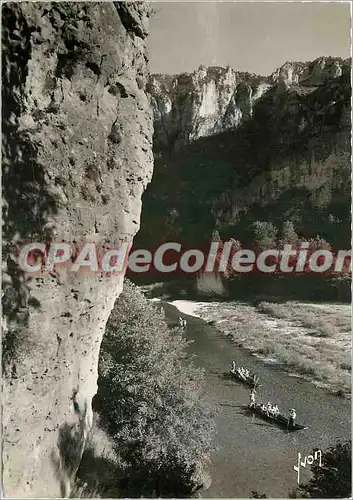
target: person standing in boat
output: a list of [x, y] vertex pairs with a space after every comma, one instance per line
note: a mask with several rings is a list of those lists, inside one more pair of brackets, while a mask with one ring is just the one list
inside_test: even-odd
[[254, 387], [250, 393], [249, 400], [250, 398], [249, 408], [255, 408], [256, 406], [255, 396], [256, 392], [256, 391]]
[[296, 412], [295, 409], [291, 409], [289, 413], [289, 428], [290, 428], [294, 427], [295, 423], [296, 416]]
[[271, 416], [272, 410], [272, 403], [269, 401], [268, 400], [267, 407], [267, 416]]

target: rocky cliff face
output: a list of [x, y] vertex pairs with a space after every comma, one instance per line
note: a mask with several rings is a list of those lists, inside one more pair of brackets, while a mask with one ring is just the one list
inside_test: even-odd
[[96, 391], [98, 353], [106, 322], [114, 303], [122, 288], [122, 277], [88, 277], [71, 274], [64, 268], [49, 275], [24, 281], [13, 262], [12, 245], [31, 238], [35, 241], [109, 241], [112, 245], [131, 240], [139, 228], [142, 193], [150, 179], [152, 170], [152, 118], [145, 88], [147, 77], [145, 46], [149, 9], [145, 3], [24, 3], [3, 4], [3, 149], [4, 247], [3, 304], [4, 326], [3, 359], [4, 363], [2, 436], [3, 486], [5, 495], [17, 497], [57, 497], [70, 494], [71, 480], [79, 463], [87, 434], [92, 422], [91, 400]]
[[201, 137], [210, 136], [228, 129], [238, 127], [243, 120], [251, 117], [254, 103], [270, 87], [269, 78], [261, 77], [247, 73], [237, 72], [230, 68], [201, 66], [193, 73], [173, 76], [163, 75], [152, 75], [148, 85], [154, 115], [155, 127], [155, 150], [168, 150], [172, 148], [177, 148], [196, 140]]
[[319, 233], [331, 241], [348, 243], [349, 226], [350, 180], [350, 61], [324, 57], [308, 63], [286, 63], [268, 78], [234, 71], [229, 68], [201, 67], [193, 73], [173, 76], [153, 75], [148, 86], [155, 119], [154, 147], [156, 160], [154, 178], [144, 198], [143, 227], [138, 241], [148, 241], [152, 235], [148, 233], [151, 217], [159, 222], [161, 236], [164, 240], [177, 237], [183, 241], [204, 242], [216, 226], [227, 237], [246, 239], [246, 228], [255, 220], [271, 220], [280, 225], [283, 220], [292, 219], [301, 234], [312, 237]]
[[154, 116], [156, 130], [155, 135], [155, 143], [156, 149], [164, 149], [177, 148], [203, 137], [210, 136], [231, 129], [237, 128], [246, 120], [253, 116], [254, 107], [261, 97], [276, 86], [279, 93], [284, 92], [290, 89], [295, 91], [297, 86], [303, 91], [309, 93], [314, 91], [317, 87], [326, 85], [333, 80], [342, 76], [342, 71], [349, 71], [349, 62], [338, 59], [322, 57], [310, 63], [286, 63], [271, 75], [267, 77], [260, 76], [244, 72], [237, 72], [230, 68], [201, 66], [191, 74], [186, 73], [174, 76], [162, 75], [152, 75], [148, 85]]

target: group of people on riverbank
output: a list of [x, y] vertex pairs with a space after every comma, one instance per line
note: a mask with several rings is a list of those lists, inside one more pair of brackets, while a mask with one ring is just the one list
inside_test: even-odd
[[181, 317], [179, 317], [179, 326], [183, 328], [185, 328], [187, 324], [186, 320]]

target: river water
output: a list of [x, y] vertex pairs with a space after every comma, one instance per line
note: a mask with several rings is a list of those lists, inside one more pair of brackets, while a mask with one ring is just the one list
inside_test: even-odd
[[[215, 328], [200, 319], [182, 314], [173, 306], [162, 302], [168, 324], [176, 324], [179, 316], [187, 319], [186, 338], [193, 341], [189, 348], [189, 352], [194, 355], [195, 363], [205, 369], [206, 387], [205, 399], [216, 412], [216, 450], [213, 455], [211, 469], [212, 483], [209, 489], [202, 493], [202, 497], [227, 497], [248, 498], [253, 490], [273, 498], [286, 498], [297, 482], [297, 473], [292, 467], [297, 464], [299, 451], [303, 456], [309, 455], [315, 447], [323, 451], [339, 439], [349, 439], [351, 435], [351, 405], [349, 401], [337, 397], [317, 388], [311, 383], [284, 373], [276, 366], [267, 364], [253, 356], [247, 350], [238, 348], [230, 339], [226, 338]], [[244, 414], [243, 406], [249, 402], [249, 388], [227, 377], [232, 360], [258, 373], [262, 387], [258, 390], [257, 401], [277, 403], [280, 410], [296, 409], [298, 423], [308, 425], [308, 429], [292, 433], [287, 432], [251, 415]], [[305, 482], [311, 477], [308, 467], [300, 469], [300, 481]]]

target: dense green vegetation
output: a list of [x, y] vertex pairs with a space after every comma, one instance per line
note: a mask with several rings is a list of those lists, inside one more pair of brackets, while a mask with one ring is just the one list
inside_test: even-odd
[[162, 314], [130, 283], [126, 281], [122, 292], [109, 319], [101, 349], [99, 368], [98, 394], [95, 401], [95, 408], [100, 415], [101, 424], [113, 441], [114, 448], [121, 471], [119, 489], [122, 496], [135, 497], [156, 495], [163, 497], [189, 497], [208, 479], [206, 470], [212, 445], [213, 421], [209, 411], [202, 402], [202, 372], [187, 359], [185, 350], [187, 343], [178, 329], [169, 329]]

